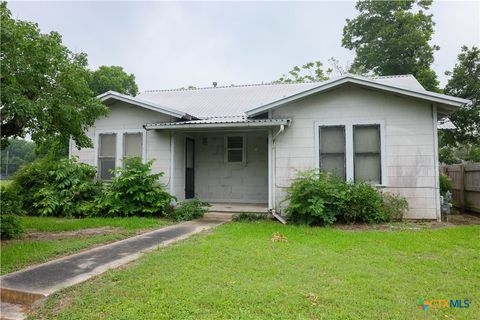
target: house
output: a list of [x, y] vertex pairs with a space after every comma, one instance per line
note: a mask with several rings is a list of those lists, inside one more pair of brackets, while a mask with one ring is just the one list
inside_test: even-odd
[[351, 75], [345, 75], [328, 81], [300, 83], [275, 83], [190, 89], [148, 91], [133, 97], [109, 91], [98, 97], [112, 110], [108, 116], [97, 120], [88, 133], [94, 142], [94, 149], [77, 149], [72, 141], [69, 155], [78, 156], [79, 160], [98, 167], [99, 178], [108, 180], [112, 176], [110, 169], [121, 165], [123, 156], [142, 156], [144, 160], [156, 159], [152, 170], [164, 172], [163, 182], [179, 200], [197, 197], [208, 202], [245, 203], [259, 203], [280, 213], [285, 206], [285, 191], [299, 170], [318, 167], [335, 173], [346, 180], [368, 181], [387, 191], [405, 196], [409, 203], [408, 219], [440, 219], [437, 121], [470, 101], [463, 99], [427, 91], [410, 75], [369, 78]]

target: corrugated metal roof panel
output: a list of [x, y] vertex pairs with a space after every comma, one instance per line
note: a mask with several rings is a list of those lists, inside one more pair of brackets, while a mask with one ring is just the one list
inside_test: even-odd
[[[301, 83], [273, 83], [235, 86], [214, 87], [194, 89], [160, 90], [140, 93], [137, 97], [146, 101], [180, 111], [198, 118], [205, 119], [219, 117], [227, 117], [246, 116], [246, 112], [275, 101], [301, 93], [321, 86], [324, 82], [305, 82]], [[351, 77], [357, 79], [363, 79], [389, 86], [413, 91], [422, 93], [434, 94], [425, 90], [412, 75], [387, 76], [383, 77], [366, 77], [345, 75], [337, 79]], [[336, 79], [330, 79], [325, 83], [334, 82]]]
[[174, 122], [170, 122], [154, 123], [145, 125], [146, 129], [172, 128], [189, 127], [205, 127], [209, 126], [213, 127], [217, 127], [220, 125], [237, 125], [241, 126], [244, 125], [246, 126], [253, 125], [258, 127], [265, 126], [288, 124], [291, 119], [248, 119], [244, 117], [219, 117], [210, 119]]

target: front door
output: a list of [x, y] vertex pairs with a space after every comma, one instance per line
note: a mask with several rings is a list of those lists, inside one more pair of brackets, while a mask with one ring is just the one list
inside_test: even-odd
[[188, 199], [194, 198], [195, 194], [194, 185], [194, 157], [195, 143], [193, 139], [187, 138], [186, 140], [185, 163], [185, 198]]

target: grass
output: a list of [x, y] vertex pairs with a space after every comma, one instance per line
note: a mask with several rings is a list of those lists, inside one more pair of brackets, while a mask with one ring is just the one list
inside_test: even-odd
[[0, 274], [12, 272], [31, 265], [48, 261], [54, 258], [77, 252], [83, 249], [123, 239], [136, 233], [142, 230], [152, 229], [168, 225], [172, 223], [168, 220], [152, 218], [141, 218], [137, 217], [125, 218], [96, 218], [72, 219], [45, 217], [31, 217], [27, 216], [21, 218], [26, 232], [50, 232], [77, 231], [88, 228], [112, 227], [117, 229], [110, 233], [86, 236], [86, 235], [71, 236], [58, 239], [47, 239], [49, 238], [2, 241], [1, 248], [1, 265]]
[[[269, 222], [255, 223], [231, 223], [218, 228], [213, 233], [196, 236], [180, 244], [148, 254], [127, 268], [112, 270], [101, 276], [53, 295], [31, 315], [32, 319], [44, 318], [53, 319], [420, 319], [424, 313], [416, 306], [418, 299], [470, 299], [470, 309], [447, 308], [429, 310], [429, 319], [473, 319], [479, 315], [480, 292], [480, 226], [466, 226], [435, 229], [389, 231], [348, 231], [329, 228], [315, 228], [287, 226]], [[272, 242], [274, 232], [277, 238], [286, 241]]]
[[11, 184], [12, 180], [0, 180], [0, 187], [3, 186], [7, 187], [7, 186]]

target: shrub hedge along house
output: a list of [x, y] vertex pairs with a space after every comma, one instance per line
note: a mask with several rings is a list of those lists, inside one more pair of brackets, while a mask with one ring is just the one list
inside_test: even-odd
[[209, 202], [246, 203], [265, 204], [265, 208], [281, 212], [286, 209], [285, 191], [300, 170], [318, 168], [333, 172], [343, 179], [351, 181], [367, 181], [386, 191], [405, 197], [409, 203], [408, 219], [440, 219], [437, 126], [438, 121], [470, 101], [463, 99], [427, 91], [410, 75], [371, 78], [347, 75], [326, 81], [301, 83], [274, 83], [189, 89], [147, 91], [133, 97], [110, 91], [98, 96], [111, 110], [108, 116], [98, 120], [87, 132], [94, 142], [94, 148], [78, 150], [72, 142], [70, 146], [70, 155], [78, 156], [80, 161], [96, 166], [100, 179], [111, 180], [111, 169], [122, 165], [122, 159], [127, 156], [141, 156], [144, 161], [155, 159], [153, 171], [166, 173], [161, 179], [172, 194], [180, 200], [196, 197]]

